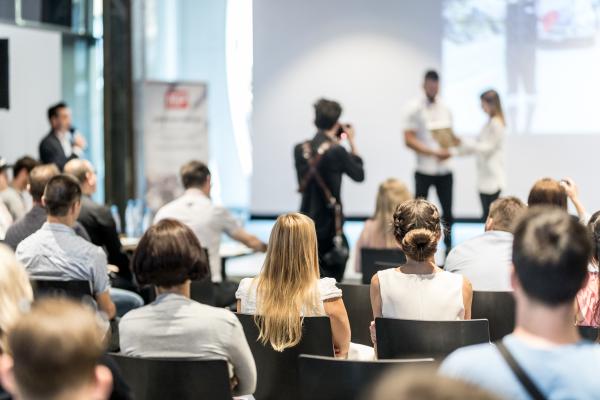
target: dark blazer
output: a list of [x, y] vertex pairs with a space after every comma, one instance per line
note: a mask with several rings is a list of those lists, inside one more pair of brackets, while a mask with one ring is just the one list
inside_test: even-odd
[[91, 242], [98, 246], [103, 247], [107, 253], [108, 263], [119, 267], [119, 276], [130, 281], [132, 280], [132, 276], [129, 265], [130, 263], [129, 258], [123, 251], [116, 227], [116, 224], [109, 208], [104, 205], [96, 203], [88, 196], [84, 195], [81, 199], [81, 211], [78, 220], [85, 228], [91, 238]]
[[64, 169], [64, 165], [70, 160], [78, 156], [73, 152], [70, 157], [66, 157], [65, 153], [59, 140], [52, 130], [50, 133], [44, 137], [40, 143], [39, 148], [39, 154], [41, 162], [45, 164], [56, 164], [61, 171]]
[[[23, 217], [8, 228], [5, 238], [4, 243], [8, 245], [15, 251], [19, 243], [41, 228], [47, 219], [47, 214], [45, 209], [38, 204], [34, 204], [33, 208]], [[76, 234], [90, 242], [90, 237], [83, 226], [78, 222], [74, 228]]]
[[[310, 143], [314, 155], [323, 142], [331, 141], [331, 147], [325, 153], [319, 163], [318, 170], [321, 176], [334, 197], [342, 204], [341, 193], [342, 176], [346, 174], [353, 180], [359, 182], [364, 180], [363, 162], [361, 158], [348, 152], [343, 146], [334, 143], [323, 133], [317, 133]], [[302, 199], [300, 211], [313, 219], [315, 223], [317, 235], [321, 247], [330, 247], [323, 243], [332, 240], [335, 235], [335, 224], [333, 208], [329, 207], [323, 191], [314, 178], [312, 178], [302, 194]], [[294, 150], [295, 165], [299, 185], [303, 180], [305, 175], [309, 169], [309, 165], [303, 154], [303, 143], [299, 143]]]

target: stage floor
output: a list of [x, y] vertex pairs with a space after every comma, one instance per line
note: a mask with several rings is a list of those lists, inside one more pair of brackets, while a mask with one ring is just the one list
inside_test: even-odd
[[[232, 280], [238, 280], [244, 277], [254, 276], [260, 271], [264, 258], [264, 254], [252, 254], [254, 255], [242, 256], [237, 258], [229, 259], [226, 264], [227, 277]], [[360, 274], [354, 271], [354, 254], [353, 249], [362, 229], [364, 222], [349, 221], [345, 223], [344, 230], [351, 247], [351, 254], [343, 281], [356, 282], [360, 280]], [[453, 227], [453, 245], [455, 246], [460, 243], [484, 232], [484, 223], [456, 223]], [[268, 241], [269, 235], [275, 220], [250, 220], [245, 224], [245, 228], [250, 232], [266, 242]], [[435, 258], [439, 266], [444, 263], [445, 248], [442, 241]], [[225, 241], [232, 240], [226, 237]]]

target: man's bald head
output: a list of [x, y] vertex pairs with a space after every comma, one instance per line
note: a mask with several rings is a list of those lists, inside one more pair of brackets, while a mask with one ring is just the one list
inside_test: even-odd
[[81, 186], [82, 190], [84, 194], [89, 195], [93, 194], [96, 190], [96, 186], [97, 180], [94, 168], [92, 164], [88, 160], [82, 159], [72, 159], [65, 165], [64, 169], [64, 173], [68, 174], [76, 178], [79, 182]]

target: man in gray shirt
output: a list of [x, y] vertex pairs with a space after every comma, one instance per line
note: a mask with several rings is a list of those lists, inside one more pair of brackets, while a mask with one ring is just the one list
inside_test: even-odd
[[18, 246], [16, 252], [17, 259], [23, 263], [30, 277], [35, 279], [80, 280], [89, 281], [92, 288], [92, 292], [100, 310], [106, 313], [109, 319], [113, 319], [116, 314], [116, 308], [109, 294], [110, 285], [107, 266], [107, 258], [102, 249], [76, 235], [72, 227], [75, 223], [79, 214], [81, 206], [81, 189], [78, 183], [73, 177], [65, 175], [58, 175], [50, 179], [45, 189], [43, 199], [48, 215], [47, 222], [36, 232], [21, 242]]
[[445, 270], [463, 275], [472, 283], [473, 290], [482, 291], [511, 291], [510, 275], [513, 239], [513, 226], [517, 219], [526, 209], [525, 204], [515, 197], [505, 197], [497, 200], [492, 203], [485, 227], [485, 233], [469, 240], [455, 247], [448, 255], [445, 266]]

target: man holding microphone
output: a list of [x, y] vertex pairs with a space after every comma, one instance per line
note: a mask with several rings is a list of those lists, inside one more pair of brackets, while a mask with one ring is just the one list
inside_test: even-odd
[[452, 208], [453, 196], [453, 175], [448, 160], [450, 154], [447, 149], [443, 147], [439, 139], [434, 136], [435, 132], [452, 129], [452, 116], [450, 111], [438, 97], [439, 89], [439, 75], [435, 70], [430, 70], [425, 73], [423, 88], [425, 96], [414, 101], [409, 105], [405, 121], [404, 131], [405, 143], [407, 147], [415, 151], [417, 158], [417, 165], [415, 175], [415, 196], [427, 199], [430, 186], [435, 187], [441, 206], [444, 220], [448, 229], [448, 234], [445, 235], [444, 241], [447, 253], [451, 247], [451, 230], [453, 222]]
[[82, 135], [75, 130], [71, 124], [71, 111], [65, 103], [62, 102], [52, 106], [48, 110], [48, 119], [52, 129], [40, 143], [39, 147], [40, 159], [43, 164], [55, 164], [62, 171], [65, 165], [69, 160], [82, 156], [86, 146], [86, 142]]

